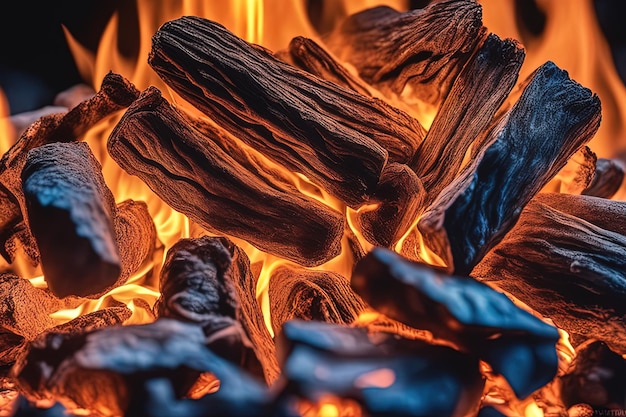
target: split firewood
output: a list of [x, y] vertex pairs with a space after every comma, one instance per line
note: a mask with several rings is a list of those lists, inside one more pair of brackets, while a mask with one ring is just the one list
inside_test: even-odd
[[314, 76], [277, 59], [267, 51], [253, 46], [230, 32], [218, 23], [197, 17], [186, 16], [164, 24], [153, 37], [153, 44], [148, 62], [169, 87], [219, 125], [241, 140], [291, 171], [303, 174], [315, 183], [353, 208], [357, 208], [364, 203], [375, 189], [382, 169], [387, 161], [405, 163], [412, 157], [426, 132], [416, 119], [380, 100], [365, 96]]
[[114, 197], [103, 178], [100, 164], [85, 142], [55, 143], [43, 145], [28, 152], [21, 177], [27, 223], [37, 243], [41, 258], [41, 265], [48, 287], [59, 299], [71, 295], [95, 298], [115, 284], [120, 276], [121, 271], [119, 253], [112, 219], [116, 209]]
[[[285, 324], [277, 342], [281, 348], [280, 358], [284, 372], [277, 386], [280, 393], [277, 398], [287, 406], [305, 402], [312, 410], [321, 406], [329, 394], [338, 399], [352, 399], [362, 410], [355, 409], [355, 415], [390, 416], [463, 416], [471, 412], [479, 402], [484, 384], [479, 369], [479, 362], [477, 358], [445, 346], [435, 345], [422, 341], [403, 339], [384, 333], [370, 334], [364, 329], [350, 327], [343, 325], [293, 319]], [[412, 395], [397, 395], [408, 392]]]
[[496, 112], [504, 102], [517, 81], [525, 55], [523, 48], [516, 40], [502, 40], [494, 34], [489, 34], [485, 41], [478, 50], [467, 62], [451, 86], [450, 90], [439, 109], [426, 136], [409, 165], [422, 181], [428, 193], [428, 203], [432, 202], [436, 197], [457, 175], [467, 151], [476, 138], [484, 132], [490, 124]]
[[444, 189], [419, 220], [418, 227], [426, 243], [444, 262], [449, 269], [459, 275], [466, 275], [505, 234], [512, 228], [525, 205], [565, 164], [569, 157], [593, 137], [599, 126], [601, 113], [599, 98], [588, 89], [570, 79], [566, 71], [559, 69], [553, 62], [547, 62], [533, 73], [522, 95], [499, 125], [491, 131], [485, 145], [452, 183]]
[[356, 220], [357, 225], [363, 236], [368, 242], [376, 246], [391, 248], [410, 228], [420, 212], [424, 209], [424, 203], [426, 196], [426, 191], [420, 179], [407, 165], [402, 164], [390, 163], [383, 170], [378, 187], [368, 205], [357, 211]]
[[583, 146], [574, 154], [570, 158], [562, 169], [542, 188], [541, 192], [555, 192], [571, 194], [581, 194], [588, 189], [593, 192], [590, 187], [594, 178], [598, 175], [597, 183], [604, 181], [599, 178], [603, 175], [599, 171], [596, 175], [597, 155], [587, 146]]
[[168, 250], [161, 273], [160, 282], [161, 295], [154, 306], [155, 316], [170, 318], [197, 324], [202, 328], [206, 338], [205, 344], [218, 355], [241, 367], [264, 381], [263, 369], [256, 355], [251, 342], [240, 322], [241, 318], [239, 299], [232, 275], [232, 258], [229, 249], [221, 238], [204, 236], [199, 238], [187, 238], [179, 240]]
[[337, 256], [341, 250], [341, 239], [344, 228], [343, 216], [338, 212], [304, 195], [284, 190], [249, 171], [226, 153], [219, 145], [186, 122], [186, 118], [166, 101], [155, 87], [146, 90], [136, 102], [131, 105], [109, 137], [108, 150], [115, 161], [130, 174], [139, 176], [163, 200], [210, 232], [217, 234], [225, 234], [246, 240], [257, 248], [307, 266], [319, 265]]
[[[28, 245], [32, 243], [28, 236], [28, 229], [24, 228], [22, 211], [23, 199], [20, 175], [27, 156], [28, 151], [45, 144], [57, 142], [74, 142], [90, 128], [101, 120], [126, 107], [139, 96], [139, 91], [128, 81], [119, 75], [110, 72], [104, 77], [100, 90], [92, 97], [80, 103], [66, 113], [49, 115], [41, 118], [27, 128], [18, 141], [5, 153], [0, 161], [0, 238], [0, 253], [8, 262], [12, 262], [16, 248], [15, 240], [19, 239], [23, 244]], [[37, 251], [27, 247], [25, 251], [32, 259], [36, 265], [39, 261]]]
[[0, 326], [23, 337], [27, 340], [32, 340], [47, 329], [54, 327], [58, 323], [49, 315], [59, 310], [77, 307], [86, 300], [76, 297], [68, 297], [64, 299], [59, 299], [48, 288], [37, 288], [28, 280], [11, 273], [2, 273], [0, 277], [0, 319]]
[[619, 354], [611, 349], [602, 341], [590, 339], [577, 348], [577, 353], [567, 373], [559, 378], [560, 386], [560, 393], [565, 406], [569, 408], [577, 404], [588, 404], [594, 411], [593, 415], [606, 413], [610, 414], [610, 410], [624, 410], [626, 406], [626, 360]]
[[335, 83], [365, 96], [373, 96], [371, 89], [366, 83], [351, 73], [341, 64], [326, 50], [312, 39], [299, 36], [291, 40], [286, 50], [274, 52], [274, 55], [280, 59], [296, 67], [306, 71], [318, 77]]
[[539, 193], [527, 205], [514, 228], [506, 236], [472, 271], [472, 276], [482, 281], [492, 283], [516, 297], [569, 333], [572, 342], [575, 346], [587, 339], [592, 338], [604, 341], [621, 353], [626, 353], [626, 311], [625, 307], [626, 288], [626, 202], [610, 200], [596, 197], [555, 193]]
[[274, 383], [280, 374], [280, 369], [276, 357], [274, 341], [266, 326], [263, 311], [257, 299], [257, 288], [258, 274], [254, 274], [247, 254], [238, 246], [228, 239], [223, 238], [224, 244], [229, 248], [232, 258], [232, 273], [233, 281], [238, 292], [241, 307], [241, 323], [252, 341], [256, 356], [262, 362], [266, 382], [270, 385]]
[[309, 270], [302, 268], [283, 265], [273, 270], [269, 280], [269, 287], [268, 292], [272, 325], [275, 334], [279, 333], [284, 323], [294, 318], [305, 320], [313, 320], [341, 324], [349, 324], [355, 321], [367, 306], [351, 288], [348, 279], [336, 273], [319, 270]]
[[[503, 376], [519, 398], [524, 398], [553, 379], [557, 371], [558, 362], [555, 345], [559, 338], [558, 329], [517, 306], [503, 294], [476, 280], [466, 277], [447, 275], [428, 266], [409, 261], [393, 251], [382, 248], [375, 248], [356, 265], [351, 280], [352, 287], [371, 307], [385, 315], [415, 328], [430, 331], [435, 338], [450, 341], [461, 349], [479, 357], [491, 366], [494, 372]], [[512, 355], [518, 359], [511, 360]]]
[[450, 89], [454, 80], [467, 60], [484, 38], [486, 30], [482, 25], [482, 9], [479, 3], [473, 0], [447, 0], [434, 2], [425, 8], [401, 12], [385, 6], [370, 8], [350, 16], [332, 32], [324, 37], [324, 43], [340, 60], [348, 62], [356, 68], [361, 78], [389, 96], [400, 95], [416, 98], [437, 108]]
[[[236, 372], [227, 362], [213, 354], [204, 346], [205, 336], [198, 325], [162, 318], [152, 323], [143, 325], [113, 326], [88, 332], [72, 333], [46, 333], [31, 343], [17, 361], [11, 373], [20, 392], [32, 401], [45, 399], [58, 401], [69, 409], [86, 408], [101, 416], [140, 415], [144, 414], [124, 414], [138, 406], [134, 401], [146, 398], [145, 391], [152, 382], [159, 381], [167, 386], [174, 400], [183, 398], [200, 373], [211, 372], [223, 380], [223, 385], [216, 395], [224, 390], [223, 396], [237, 388], [246, 390], [237, 397], [241, 399], [249, 395], [253, 396], [263, 389], [242, 371]], [[238, 409], [238, 404], [231, 404], [234, 410]]]
[[610, 198], [614, 196], [620, 188], [624, 182], [625, 178], [624, 168], [622, 164], [613, 159], [602, 158], [598, 158], [595, 165], [594, 174], [590, 184], [582, 192], [582, 194], [587, 195], [605, 198]]

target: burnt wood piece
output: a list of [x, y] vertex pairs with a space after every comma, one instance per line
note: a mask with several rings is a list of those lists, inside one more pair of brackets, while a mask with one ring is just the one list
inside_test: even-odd
[[577, 348], [577, 353], [566, 374], [560, 377], [560, 393], [564, 404], [568, 408], [581, 403], [590, 405], [601, 416], [603, 411], [610, 415], [610, 410], [624, 410], [626, 406], [626, 361], [622, 356], [608, 347], [606, 343], [598, 340], [589, 340]]
[[113, 220], [116, 241], [119, 251], [121, 272], [119, 278], [113, 285], [114, 288], [123, 284], [136, 273], [145, 265], [152, 262], [156, 249], [158, 240], [156, 226], [149, 212], [147, 204], [143, 201], [126, 200], [117, 204], [115, 214]]
[[6, 376], [13, 365], [21, 350], [25, 348], [26, 344], [26, 339], [22, 336], [0, 325], [0, 379]]
[[[28, 231], [23, 224], [23, 196], [20, 176], [29, 150], [48, 143], [77, 141], [91, 127], [105, 118], [126, 107], [138, 97], [139, 92], [128, 80], [117, 74], [109, 72], [104, 78], [99, 91], [92, 97], [80, 103], [66, 113], [49, 115], [41, 118], [26, 129], [19, 139], [0, 159], [0, 253], [8, 262], [12, 262], [16, 248], [16, 237], [25, 245], [35, 243], [23, 234]], [[36, 265], [39, 261], [36, 248], [26, 247], [26, 252]]]
[[112, 326], [122, 324], [132, 316], [132, 310], [122, 303], [119, 305], [109, 307], [83, 314], [69, 321], [46, 330], [49, 333], [76, 333], [87, 332]]
[[587, 146], [583, 146], [574, 154], [570, 158], [565, 165], [543, 188], [540, 192], [557, 192], [571, 194], [581, 194], [590, 186], [596, 174], [597, 155]]
[[313, 40], [302, 36], [297, 36], [291, 40], [286, 50], [278, 51], [274, 53], [276, 57], [294, 66], [310, 73], [325, 80], [331, 81], [339, 85], [354, 91], [365, 96], [372, 96], [371, 89], [366, 83], [351, 73], [341, 64], [325, 49]]
[[68, 297], [64, 299], [59, 299], [48, 288], [37, 288], [28, 280], [11, 273], [1, 273], [0, 278], [0, 324], [4, 328], [24, 337], [28, 340], [32, 340], [47, 329], [51, 328], [57, 324], [50, 314], [63, 309], [69, 309], [77, 307], [86, 300], [76, 297]]
[[492, 283], [516, 297], [541, 314], [552, 319], [555, 324], [569, 333], [573, 344], [577, 345], [589, 338], [603, 340], [622, 353], [626, 353], [626, 246], [626, 202], [610, 200], [596, 197], [555, 193], [541, 193], [536, 195], [526, 207], [516, 225], [507, 235], [475, 268], [471, 275], [482, 281]]
[[138, 176], [165, 202], [214, 234], [226, 234], [243, 239], [260, 249], [306, 266], [320, 265], [340, 254], [344, 223], [342, 215], [319, 202], [289, 190], [285, 191], [248, 170], [231, 157], [217, 144], [187, 123], [185, 117], [167, 102], [156, 88], [150, 87], [128, 109], [110, 135], [107, 146], [111, 157], [129, 174]]
[[312, 270], [286, 265], [282, 265], [273, 270], [269, 280], [269, 287], [268, 292], [272, 326], [275, 334], [279, 333], [284, 323], [294, 318], [305, 320], [313, 320], [341, 324], [349, 324], [355, 321], [358, 317], [367, 307], [366, 303], [351, 289], [348, 279], [336, 273], [319, 270]]
[[[130, 412], [144, 400], [151, 387], [160, 384], [166, 395], [160, 395], [160, 400], [168, 404], [182, 398], [201, 372], [214, 372], [221, 382], [219, 398], [234, 396], [240, 399], [255, 398], [265, 390], [242, 371], [237, 371], [225, 361], [209, 351], [204, 345], [205, 336], [198, 325], [162, 318], [152, 323], [143, 325], [113, 326], [89, 332], [71, 333], [47, 333], [32, 342], [19, 358], [11, 373], [20, 391], [30, 400], [45, 399], [57, 400], [71, 409], [78, 407], [86, 408], [102, 415], [146, 415]], [[243, 404], [225, 404], [237, 411]], [[244, 390], [236, 396], [232, 390]], [[159, 392], [152, 392], [154, 396], [159, 396]], [[174, 413], [170, 415], [185, 415]]]
[[291, 171], [301, 173], [333, 195], [355, 208], [364, 203], [375, 189], [386, 161], [404, 163], [411, 158], [425, 134], [424, 128], [411, 116], [381, 100], [365, 96], [314, 76], [277, 59], [266, 50], [256, 47], [237, 37], [218, 23], [198, 17], [186, 16], [166, 23], [155, 33], [148, 62], [166, 84], [219, 125], [244, 142]]
[[557, 329], [517, 306], [503, 294], [478, 281], [468, 277], [450, 276], [425, 265], [409, 261], [393, 251], [382, 248], [375, 248], [356, 265], [351, 280], [352, 287], [374, 309], [389, 317], [415, 328], [431, 331], [434, 337], [452, 342], [461, 349], [476, 355], [489, 364], [494, 372], [503, 376], [519, 398], [524, 398], [553, 379], [557, 372], [558, 362], [555, 345], [560, 336]]
[[582, 194], [587, 195], [605, 198], [612, 198], [621, 186], [624, 181], [625, 174], [623, 166], [618, 162], [616, 160], [603, 158], [598, 158], [595, 167], [594, 175], [589, 186], [582, 191]]
[[371, 8], [350, 16], [332, 32], [323, 38], [325, 44], [340, 60], [348, 62], [354, 66], [362, 79], [388, 95], [399, 95], [409, 89], [404, 96], [413, 97], [437, 107], [446, 96], [463, 65], [485, 37], [486, 30], [482, 25], [482, 9], [479, 3], [473, 0], [447, 0], [434, 2], [425, 8], [401, 12], [385, 6]]
[[375, 193], [369, 203], [373, 208], [364, 207], [356, 213], [356, 223], [364, 238], [373, 245], [391, 248], [409, 229], [417, 218], [418, 214], [423, 210], [426, 192], [420, 178], [406, 165], [402, 164], [390, 163], [383, 170], [379, 184]]
[[468, 149], [475, 139], [485, 131], [490, 124], [497, 110], [502, 105], [516, 83], [525, 55], [522, 46], [515, 40], [502, 40], [494, 34], [490, 34], [478, 50], [467, 62], [452, 85], [450, 90], [439, 109], [427, 134], [409, 165], [422, 181], [428, 193], [428, 203], [432, 202], [437, 196], [457, 175]]
[[258, 275], [253, 274], [253, 270], [248, 255], [238, 246], [229, 239], [223, 238], [224, 244], [229, 248], [232, 258], [232, 277], [239, 296], [241, 316], [241, 322], [252, 342], [257, 358], [261, 361], [267, 384], [272, 385], [281, 373], [276, 356], [274, 339], [270, 334], [266, 326], [263, 312], [257, 298], [257, 287]]
[[276, 388], [285, 411], [289, 411], [288, 405], [302, 399], [319, 406], [324, 397], [349, 398], [357, 402], [364, 415], [381, 417], [404, 416], [464, 416], [477, 407], [483, 388], [483, 381], [479, 371], [479, 362], [477, 358], [446, 346], [434, 345], [427, 342], [403, 339], [385, 333], [369, 334], [367, 330], [343, 325], [293, 319], [286, 323], [278, 336], [283, 374]]
[[85, 142], [57, 143], [43, 145], [28, 152], [21, 178], [28, 224], [37, 244], [41, 258], [41, 265], [44, 277], [51, 291], [60, 298], [71, 295], [94, 298], [113, 286], [120, 276], [121, 268], [113, 221], [116, 208], [114, 197], [103, 178], [100, 164]]
[[594, 136], [600, 124], [601, 112], [599, 98], [588, 89], [570, 79], [566, 71], [559, 69], [553, 62], [547, 62], [533, 72], [521, 96], [498, 127], [491, 131], [484, 147], [453, 182], [445, 188], [423, 215], [418, 224], [427, 245], [442, 258], [449, 269], [460, 276], [468, 274], [492, 247], [496, 245], [513, 226], [525, 205], [565, 164], [569, 157]]
[[240, 323], [241, 317], [239, 298], [232, 278], [232, 259], [228, 243], [217, 237], [204, 236], [197, 238], [186, 238], [178, 240], [168, 251], [160, 275], [160, 290], [161, 294], [154, 307], [156, 317], [166, 317], [197, 324], [202, 328], [206, 337], [206, 344], [213, 352], [246, 370], [264, 381], [263, 369], [256, 356], [250, 340]]

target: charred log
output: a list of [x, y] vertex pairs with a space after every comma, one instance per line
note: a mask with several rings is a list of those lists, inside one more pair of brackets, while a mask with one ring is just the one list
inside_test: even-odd
[[494, 245], [512, 228], [525, 205], [565, 164], [569, 157], [594, 136], [600, 124], [600, 102], [598, 97], [589, 90], [570, 79], [566, 71], [561, 70], [553, 62], [547, 62], [533, 73], [520, 98], [499, 126], [491, 132], [485, 146], [462, 172], [438, 197], [422, 216], [418, 225], [428, 246], [443, 259], [446, 265], [458, 275], [467, 275]]
[[[286, 323], [279, 337], [280, 355], [284, 373], [278, 385], [282, 392], [280, 396], [284, 409], [296, 400], [304, 400], [314, 405], [326, 396], [354, 399], [360, 406], [364, 414], [370, 416], [464, 416], [476, 406], [482, 392], [483, 383], [479, 370], [477, 358], [457, 351], [449, 347], [432, 345], [427, 342], [402, 339], [384, 333], [371, 335], [364, 329], [352, 328], [344, 325], [305, 321], [295, 319]], [[412, 394], [397, 396], [399, 392]]]
[[472, 272], [477, 279], [492, 283], [516, 297], [544, 316], [549, 317], [561, 328], [568, 331], [575, 346], [588, 338], [603, 340], [621, 352], [626, 352], [626, 311], [624, 307], [626, 296], [626, 260], [623, 255], [626, 251], [626, 203], [596, 197], [555, 193], [540, 193], [528, 204], [514, 228]]
[[92, 154], [87, 142], [63, 143], [58, 142], [44, 145], [29, 151], [21, 176], [27, 220], [40, 252], [43, 273], [49, 288], [57, 296], [61, 298], [71, 295], [96, 298], [115, 284], [120, 276], [121, 266], [112, 218], [116, 211], [114, 196], [107, 186], [102, 175], [100, 164]]
[[218, 23], [196, 17], [183, 17], [164, 24], [153, 37], [153, 44], [149, 59], [150, 65], [172, 89], [233, 135], [291, 171], [301, 173], [349, 205], [356, 208], [365, 202], [375, 189], [383, 166], [387, 161], [405, 163], [410, 159], [425, 133], [423, 127], [412, 117], [380, 100], [361, 95], [302, 71], [273, 57], [268, 51], [257, 48], [235, 36]]
[[591, 193], [595, 189], [602, 192], [596, 185], [593, 189], [588, 187], [590, 187], [594, 178], [598, 175], [597, 181], [601, 182], [600, 176], [602, 176], [601, 172], [596, 172], [597, 161], [598, 159], [595, 153], [587, 146], [583, 146], [574, 154], [570, 158], [562, 169], [544, 187], [540, 192], [557, 192], [571, 194], [579, 194], [584, 193], [588, 188]]
[[351, 324], [366, 308], [366, 304], [354, 292], [350, 287], [349, 281], [339, 274], [326, 271], [309, 270], [284, 265], [274, 270], [270, 278], [268, 292], [273, 330], [275, 334], [279, 333], [284, 323], [294, 318], [305, 320], [312, 320], [340, 324]]
[[111, 134], [108, 143], [108, 150], [115, 161], [130, 174], [138, 176], [169, 205], [188, 216], [207, 230], [216, 234], [223, 233], [244, 239], [260, 249], [308, 266], [321, 264], [340, 253], [340, 242], [344, 227], [341, 214], [303, 195], [285, 191], [257, 176], [239, 164], [210, 139], [189, 125], [181, 113], [176, 111], [153, 86], [145, 91], [137, 101], [129, 108]]
[[[452, 342], [463, 350], [478, 356], [490, 365], [495, 372], [505, 377], [518, 397], [524, 398], [553, 379], [556, 374], [558, 364], [555, 345], [559, 337], [557, 329], [518, 307], [503, 294], [495, 291], [483, 283], [467, 277], [449, 276], [428, 266], [410, 262], [394, 252], [381, 248], [375, 248], [356, 265], [350, 284], [360, 296], [377, 311], [412, 327], [431, 331], [434, 337]], [[518, 360], [512, 361], [512, 354]]]
[[199, 325], [203, 330], [206, 337], [205, 343], [213, 352], [248, 371], [263, 380], [263, 369], [255, 354], [252, 344], [240, 323], [241, 315], [238, 295], [232, 278], [232, 258], [229, 249], [221, 238], [205, 237], [194, 239], [181, 239], [169, 249], [161, 272], [160, 285], [161, 295], [154, 307], [156, 316], [170, 318]]
[[475, 0], [447, 0], [434, 2], [427, 7], [402, 13], [385, 6], [368, 9], [350, 16], [334, 31], [324, 37], [324, 42], [339, 59], [354, 65], [362, 79], [388, 95], [401, 95], [409, 86], [411, 91], [408, 95], [437, 107], [446, 95], [465, 62], [484, 38], [486, 30], [482, 25], [482, 8]]
[[590, 184], [583, 190], [582, 194], [587, 195], [605, 198], [612, 198], [621, 186], [624, 181], [625, 175], [623, 166], [615, 160], [603, 158], [598, 158], [595, 165], [594, 175], [593, 176]]
[[[139, 91], [129, 82], [118, 74], [110, 73], [104, 77], [100, 90], [92, 97], [77, 105], [65, 114], [55, 114], [43, 117], [29, 127], [20, 138], [3, 156], [0, 163], [0, 251], [2, 255], [8, 262], [12, 262], [16, 246], [15, 240], [19, 238], [26, 245], [34, 243], [27, 236], [28, 229], [23, 226], [23, 196], [20, 176], [27, 156], [27, 152], [42, 145], [57, 142], [74, 142], [89, 129], [98, 122], [129, 105], [138, 97]], [[36, 265], [39, 261], [37, 250], [26, 246], [26, 252]]]
[[5, 377], [15, 362], [20, 352], [25, 348], [26, 340], [23, 336], [19, 335], [10, 330], [0, 326], [0, 378]]

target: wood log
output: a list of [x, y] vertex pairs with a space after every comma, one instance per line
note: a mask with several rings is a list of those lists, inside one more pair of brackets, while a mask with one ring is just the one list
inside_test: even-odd
[[490, 365], [494, 372], [503, 376], [517, 396], [523, 399], [553, 379], [557, 373], [558, 362], [555, 345], [559, 338], [558, 329], [517, 306], [503, 294], [476, 280], [466, 277], [447, 275], [426, 265], [411, 262], [391, 250], [376, 247], [356, 265], [351, 280], [351, 286], [371, 307], [385, 315], [415, 328], [431, 331], [435, 338], [450, 341], [463, 350], [477, 356]]
[[364, 238], [372, 245], [392, 248], [409, 229], [417, 218], [419, 213], [424, 210], [424, 203], [426, 196], [426, 191], [420, 179], [407, 165], [390, 163], [383, 170], [377, 190], [368, 205], [357, 211], [356, 223]]
[[25, 348], [26, 343], [26, 339], [22, 336], [0, 325], [0, 379], [6, 376], [15, 362], [21, 350]]
[[421, 217], [418, 227], [427, 245], [444, 260], [447, 267], [456, 274], [466, 275], [503, 236], [512, 228], [525, 205], [565, 164], [569, 157], [594, 136], [599, 126], [601, 113], [599, 98], [588, 89], [570, 79], [566, 71], [561, 70], [553, 62], [547, 62], [533, 73], [522, 95], [497, 128], [491, 131], [484, 147], [462, 172], [437, 198]]
[[[24, 232], [22, 211], [23, 199], [20, 175], [29, 150], [45, 144], [57, 142], [70, 142], [78, 140], [88, 129], [105, 118], [126, 107], [139, 96], [139, 92], [130, 82], [119, 75], [111, 72], [104, 77], [99, 91], [92, 97], [80, 103], [64, 114], [55, 114], [43, 117], [28, 127], [16, 143], [5, 153], [0, 161], [0, 239], [0, 253], [8, 262], [12, 262], [15, 251], [15, 232]], [[32, 248], [26, 248], [26, 252], [36, 265], [39, 261], [37, 250]], [[32, 243], [30, 239], [22, 237], [21, 241], [26, 244]]]
[[535, 196], [523, 211], [517, 224], [507, 235], [472, 272], [473, 277], [496, 285], [519, 299], [541, 314], [552, 319], [556, 325], [568, 332], [574, 347], [590, 337], [604, 341], [619, 352], [626, 353], [626, 311], [624, 307], [626, 296], [626, 261], [623, 255], [626, 249], [626, 203], [588, 196], [553, 193], [540, 193]]
[[597, 155], [587, 146], [583, 146], [573, 155], [570, 158], [562, 169], [542, 188], [541, 192], [555, 192], [571, 194], [580, 194], [590, 187], [593, 180], [596, 174]]
[[[277, 398], [287, 407], [299, 401], [319, 407], [328, 394], [339, 399], [353, 399], [361, 409], [354, 410], [354, 415], [389, 416], [466, 416], [478, 403], [482, 393], [483, 383], [476, 357], [462, 353], [446, 346], [433, 345], [428, 342], [402, 339], [384, 333], [370, 334], [365, 329], [353, 328], [344, 325], [294, 319], [285, 324], [278, 338], [283, 374], [277, 388], [281, 391]], [[397, 395], [408, 392], [412, 395]]]
[[179, 240], [168, 250], [160, 276], [160, 290], [161, 294], [154, 307], [156, 316], [175, 319], [196, 324], [202, 328], [206, 338], [205, 344], [215, 353], [234, 364], [238, 365], [260, 379], [264, 380], [263, 369], [256, 355], [251, 342], [240, 323], [241, 315], [239, 299], [232, 275], [232, 257], [227, 243], [220, 238], [204, 236], [199, 238], [188, 238]]
[[77, 297], [68, 297], [64, 299], [59, 299], [48, 288], [37, 288], [28, 280], [11, 273], [1, 273], [0, 279], [0, 325], [10, 331], [24, 337], [28, 341], [32, 340], [47, 329], [51, 328], [58, 323], [49, 315], [61, 309], [69, 309], [77, 307], [85, 300]]
[[604, 158], [598, 158], [595, 165], [594, 175], [593, 176], [590, 184], [582, 192], [582, 194], [587, 195], [605, 198], [610, 198], [614, 196], [620, 188], [624, 182], [625, 175], [623, 165], [619, 162], [617, 160]]
[[276, 57], [294, 66], [325, 80], [331, 81], [339, 85], [365, 96], [373, 96], [371, 89], [364, 81], [350, 72], [340, 63], [325, 49], [313, 40], [301, 36], [293, 38], [290, 42], [287, 49], [282, 51], [278, 51], [274, 53]]
[[416, 119], [380, 100], [361, 95], [307, 73], [277, 59], [267, 51], [253, 46], [234, 35], [218, 23], [196, 17], [184, 17], [165, 23], [153, 37], [153, 44], [148, 62], [166, 84], [219, 125], [241, 140], [291, 171], [301, 173], [333, 195], [355, 208], [363, 204], [374, 190], [386, 161], [406, 163], [411, 157], [426, 132]]
[[239, 164], [210, 139], [187, 123], [185, 117], [167, 102], [156, 88], [150, 87], [128, 109], [110, 135], [107, 146], [111, 156], [126, 172], [140, 177], [164, 201], [212, 233], [225, 234], [243, 239], [262, 250], [307, 266], [319, 265], [335, 257], [340, 251], [344, 226], [341, 214], [314, 200], [289, 190], [285, 191], [255, 175]]
[[517, 81], [520, 69], [524, 60], [525, 54], [521, 44], [513, 40], [502, 40], [494, 34], [489, 34], [484, 42], [467, 62], [451, 86], [450, 90], [439, 109], [427, 134], [409, 165], [422, 181], [428, 193], [427, 204], [431, 203], [439, 194], [457, 175], [467, 151], [476, 138], [484, 132], [490, 124], [496, 112], [504, 102]]
[[281, 265], [272, 271], [269, 281], [269, 287], [268, 292], [272, 325], [275, 334], [280, 333], [283, 324], [292, 319], [313, 320], [339, 324], [349, 324], [355, 321], [368, 305], [351, 289], [348, 279], [336, 273], [318, 270], [307, 270], [303, 268]]
[[340, 60], [349, 62], [356, 68], [361, 78], [389, 96], [398, 95], [415, 98], [437, 108], [450, 89], [452, 84], [465, 62], [483, 40], [487, 30], [482, 25], [482, 9], [479, 3], [473, 0], [446, 0], [433, 2], [425, 8], [401, 13], [387, 6], [374, 7], [352, 15], [323, 39], [325, 44]]
[[120, 276], [121, 266], [112, 218], [115, 212], [115, 199], [102, 177], [101, 166], [85, 142], [64, 143], [58, 142], [40, 146], [29, 151], [21, 177], [28, 225], [36, 240], [41, 258], [41, 264], [45, 279], [51, 291], [60, 298], [71, 295], [96, 298], [115, 284]]

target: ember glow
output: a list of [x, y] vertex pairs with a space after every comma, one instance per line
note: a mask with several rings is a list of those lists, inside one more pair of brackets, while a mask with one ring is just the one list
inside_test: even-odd
[[[137, 56], [129, 58], [118, 51], [117, 45], [126, 35], [117, 15], [113, 16], [102, 35], [96, 54], [84, 48], [66, 29], [67, 41], [82, 77], [96, 92], [100, 89], [102, 81], [109, 72], [120, 74], [142, 91], [152, 87], [158, 88], [166, 99], [188, 115], [212, 123], [208, 118], [165, 83], [148, 63], [153, 36], [164, 23], [186, 16], [198, 16], [220, 23], [237, 36], [275, 52], [284, 49], [295, 36], [305, 36], [323, 45], [323, 40], [309, 20], [306, 1], [261, 0], [199, 1], [137, 0], [138, 22]], [[549, 59], [568, 72], [571, 78], [599, 95], [602, 103], [602, 126], [588, 147], [600, 158], [615, 158], [626, 153], [626, 90], [615, 69], [608, 47], [594, 16], [592, 0], [576, 0], [577, 6], [547, 0], [538, 2], [546, 14], [548, 24], [540, 37], [533, 37], [518, 30], [515, 23], [513, 0], [478, 0], [483, 8], [484, 27], [503, 38], [513, 38], [523, 43], [526, 56], [519, 78], [520, 83]], [[169, 249], [179, 241], [211, 234], [163, 201], [143, 180], [124, 171], [107, 151], [107, 141], [123, 114], [119, 113], [105, 119], [87, 132], [83, 137], [101, 164], [104, 178], [118, 204], [130, 199], [145, 202], [157, 230], [158, 244], [151, 262], [146, 262], [124, 283], [95, 300], [87, 299], [79, 305], [58, 310], [50, 315], [57, 326], [87, 314], [122, 303], [133, 312], [123, 325], [149, 324], [155, 320], [154, 308], [159, 296], [159, 277]], [[365, 254], [376, 248], [358, 225], [360, 215], [380, 209], [382, 202], [366, 203], [355, 210], [301, 173], [293, 172], [237, 140], [238, 145], [288, 181], [300, 193], [342, 214], [347, 225], [341, 244], [341, 255], [308, 270], [328, 271], [349, 279], [353, 272], [356, 254], [351, 248], [355, 240]], [[542, 390], [541, 397], [530, 396], [522, 400], [517, 398], [505, 378], [498, 375], [485, 363], [480, 363], [486, 381], [481, 405], [490, 406], [507, 416], [542, 417], [551, 415], [549, 407], [560, 401], [558, 384], [555, 380]], [[269, 335], [275, 336], [269, 299], [270, 279], [282, 266], [303, 267], [276, 255], [264, 252], [239, 237], [226, 236], [246, 253], [257, 277], [256, 295]], [[398, 253], [410, 253], [412, 258], [442, 270], [452, 270], [442, 253], [431, 247], [418, 228], [421, 212], [392, 247]], [[315, 402], [302, 400], [296, 408], [302, 417], [366, 416], [357, 401], [325, 394]], [[325, 13], [335, 10], [338, 14], [325, 16], [330, 25], [354, 13], [383, 4], [400, 11], [409, 10], [408, 1], [337, 0], [331, 8], [327, 1]], [[403, 96], [389, 97], [371, 87], [373, 95], [406, 112], [429, 130], [437, 109], [427, 104], [404, 101]], [[356, 379], [356, 389], [386, 389], [402, 380], [391, 367], [366, 371]], [[47, 288], [39, 266], [33, 267], [20, 252], [10, 268], [38, 288]], [[576, 355], [566, 332], [559, 329], [560, 339], [557, 344], [559, 375], [563, 374]], [[12, 145], [15, 133], [9, 119], [0, 117], [0, 150], [5, 151]], [[375, 328], [384, 315], [367, 309], [351, 325], [357, 328]], [[520, 308], [549, 325], [553, 323], [511, 295], [513, 302]], [[423, 338], [440, 345], [459, 347], [424, 332]], [[0, 90], [0, 116], [10, 114]], [[623, 186], [613, 199], [626, 199], [626, 190]], [[76, 410], [76, 415], [89, 414], [89, 410]], [[350, 63], [345, 66], [356, 74]], [[471, 156], [468, 148], [466, 160]]]

